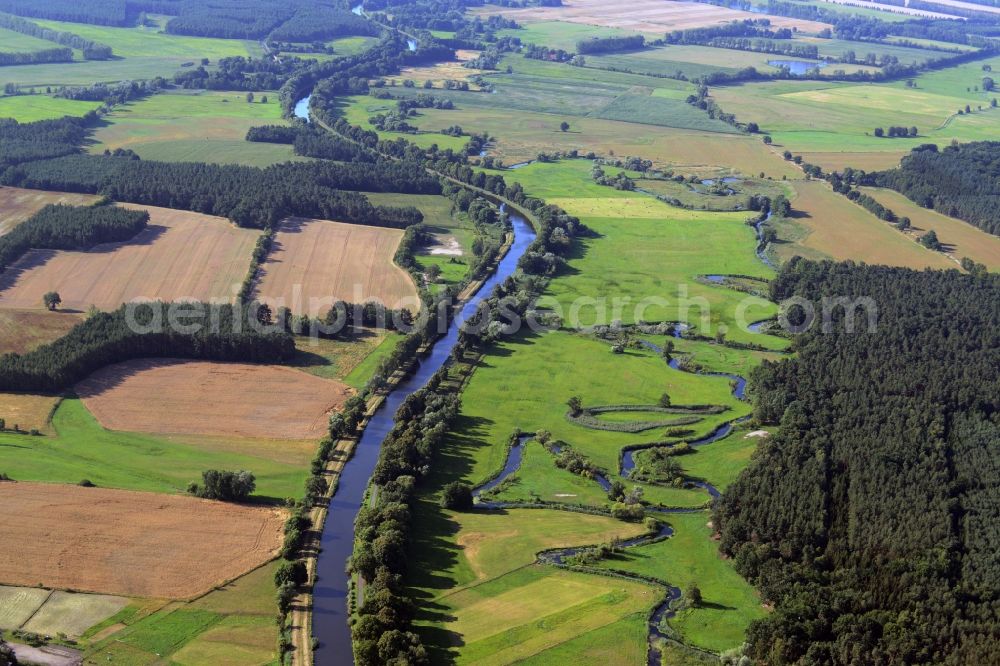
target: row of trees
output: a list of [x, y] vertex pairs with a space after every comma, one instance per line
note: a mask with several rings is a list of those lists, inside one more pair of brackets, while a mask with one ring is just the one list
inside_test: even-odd
[[50, 204], [0, 238], [0, 273], [30, 249], [73, 250], [88, 249], [99, 243], [123, 241], [132, 238], [148, 225], [149, 215], [146, 211], [135, 211], [112, 206], [96, 206], [82, 207]]
[[[798, 297], [818, 306], [826, 295], [868, 299], [857, 307], [835, 307], [794, 340], [795, 355], [779, 362], [765, 362], [750, 378], [757, 420], [781, 425], [776, 434], [760, 446], [753, 460], [718, 503], [714, 523], [721, 531], [721, 549], [774, 607], [774, 612], [752, 624], [747, 635], [749, 658], [766, 663], [827, 664], [986, 664], [1000, 660], [1000, 559], [995, 545], [1000, 537], [1000, 473], [996, 464], [1000, 406], [1000, 309], [1000, 276], [823, 262], [815, 263], [795, 258], [770, 286], [774, 301]], [[788, 314], [793, 325], [805, 326], [811, 318], [797, 305]], [[865, 315], [877, 308], [873, 327]]]
[[174, 84], [187, 89], [240, 90], [254, 91], [279, 89], [292, 73], [315, 61], [306, 61], [292, 57], [283, 57], [279, 59], [267, 57], [258, 59], [236, 56], [218, 60], [215, 67], [209, 70], [206, 62], [202, 62], [198, 67], [177, 72], [173, 78]]
[[0, 13], [0, 28], [3, 28], [40, 39], [53, 42], [65, 47], [81, 50], [84, 58], [88, 60], [106, 60], [113, 56], [112, 46], [84, 38], [71, 32], [48, 29], [16, 16]]
[[0, 178], [2, 184], [33, 188], [105, 194], [115, 200], [187, 210], [226, 217], [240, 226], [258, 228], [272, 227], [284, 218], [295, 216], [335, 219], [378, 226], [401, 228], [420, 222], [423, 217], [416, 208], [375, 207], [357, 190], [437, 195], [441, 190], [440, 183], [417, 166], [394, 162], [362, 163], [309, 162], [280, 164], [263, 169], [248, 166], [153, 162], [134, 159], [131, 155], [115, 156], [73, 155], [23, 164], [8, 169]]
[[73, 50], [67, 47], [56, 47], [37, 51], [23, 52], [4, 52], [0, 53], [0, 66], [6, 66], [39, 64], [61, 62], [71, 62], [73, 59]]
[[[95, 313], [60, 339], [26, 354], [7, 354], [0, 357], [0, 391], [60, 391], [107, 365], [135, 358], [152, 357], [170, 357], [249, 362], [276, 363], [289, 359], [294, 352], [293, 337], [282, 331], [248, 325], [257, 319], [251, 307], [213, 304], [191, 304], [181, 311], [172, 311], [167, 303], [126, 304], [111, 313]], [[174, 326], [170, 314], [178, 324]]]

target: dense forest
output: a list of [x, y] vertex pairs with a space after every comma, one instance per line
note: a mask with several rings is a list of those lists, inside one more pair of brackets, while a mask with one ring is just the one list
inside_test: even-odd
[[0, 238], [0, 273], [30, 249], [73, 250], [88, 249], [99, 243], [126, 241], [146, 227], [149, 219], [148, 213], [110, 206], [75, 206], [50, 204]]
[[35, 0], [0, 0], [0, 11], [19, 15], [46, 19], [115, 26], [125, 25], [126, 20], [126, 0], [46, 0], [42, 2]]
[[366, 19], [347, 10], [324, 6], [301, 9], [288, 20], [270, 33], [268, 40], [291, 42], [309, 42], [350, 35], [363, 35], [374, 36], [378, 34], [378, 28]]
[[0, 119], [0, 171], [5, 167], [25, 162], [69, 155], [78, 152], [87, 135], [89, 127], [96, 123], [98, 116], [92, 112], [81, 118], [68, 117], [52, 120], [45, 120], [29, 123], [19, 123], [13, 119]]
[[939, 151], [935, 144], [926, 144], [913, 149], [909, 155], [902, 158], [899, 168], [868, 174], [860, 178], [860, 183], [892, 188], [922, 206], [964, 220], [991, 234], [1000, 235], [1000, 141], [983, 141], [948, 146]]
[[381, 226], [402, 228], [422, 221], [422, 215], [414, 208], [374, 207], [364, 195], [351, 190], [424, 194], [439, 194], [441, 184], [417, 165], [395, 162], [363, 163], [309, 162], [280, 164], [263, 169], [247, 166], [157, 162], [134, 159], [132, 155], [72, 155], [9, 167], [0, 177], [0, 184], [32, 188], [104, 194], [115, 200], [186, 210], [226, 217], [240, 226], [258, 228], [270, 227], [288, 216], [312, 217]]
[[[715, 524], [721, 532], [721, 547], [775, 611], [752, 625], [748, 635], [750, 658], [777, 664], [984, 664], [1000, 662], [1000, 374], [1000, 275], [967, 275], [954, 271], [919, 271], [881, 266], [811, 262], [794, 258], [771, 285], [771, 297], [778, 302], [796, 295], [818, 305], [823, 296], [871, 297], [877, 307], [877, 325], [871, 330], [861, 310], [852, 333], [844, 308], [834, 309], [828, 328], [817, 322], [794, 340], [795, 357], [765, 364], [751, 377], [757, 420], [781, 424], [780, 430], [760, 447], [753, 461], [716, 505]], [[795, 325], [805, 324], [803, 309], [795, 307], [788, 317]]]
[[[170, 312], [168, 303], [155, 302], [123, 306], [112, 313], [95, 313], [58, 340], [26, 354], [7, 354], [0, 357], [0, 391], [61, 391], [106, 365], [136, 358], [165, 357], [270, 363], [286, 361], [294, 352], [293, 337], [275, 326], [263, 328], [247, 324], [257, 319], [250, 307], [213, 304], [185, 304], [185, 308]], [[174, 319], [168, 319], [168, 311]]]
[[273, 125], [252, 127], [246, 135], [247, 141], [286, 144], [293, 145], [295, 154], [303, 156], [350, 162], [375, 162], [375, 155], [354, 143], [340, 136], [310, 125], [296, 125], [292, 126]]
[[640, 49], [644, 47], [645, 39], [643, 35], [635, 35], [633, 36], [622, 36], [595, 38], [586, 39], [578, 41], [576, 45], [577, 52], [581, 54], [597, 54]]

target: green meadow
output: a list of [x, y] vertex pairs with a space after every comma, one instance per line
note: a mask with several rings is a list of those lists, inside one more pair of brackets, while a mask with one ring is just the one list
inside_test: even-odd
[[40, 51], [60, 47], [56, 43], [41, 39], [3, 28], [0, 28], [0, 53], [27, 53]]
[[[629, 36], [639, 33], [628, 30], [560, 21], [544, 21], [524, 24], [520, 29], [506, 29], [498, 31], [498, 36], [505, 37], [518, 37], [523, 44], [544, 45], [551, 48], [574, 52], [578, 41], [594, 38]], [[659, 35], [647, 34], [647, 39], [656, 39]]]
[[66, 116], [80, 116], [92, 110], [99, 108], [100, 104], [96, 102], [80, 101], [64, 99], [39, 94], [32, 95], [0, 96], [0, 118], [12, 118], [22, 123], [59, 118]]
[[[755, 231], [746, 222], [751, 212], [704, 212], [673, 207], [641, 193], [621, 191], [594, 183], [590, 177], [591, 163], [585, 160], [566, 160], [556, 163], [535, 163], [514, 171], [509, 179], [519, 181], [529, 193], [558, 205], [577, 217], [595, 233], [580, 240], [568, 263], [567, 275], [552, 282], [541, 302], [548, 307], [556, 303], [567, 317], [575, 306], [579, 313], [579, 324], [610, 323], [617, 318], [631, 324], [639, 314], [644, 321], [686, 321], [704, 335], [714, 336], [718, 330], [724, 330], [728, 339], [762, 344], [781, 349], [785, 343], [748, 332], [737, 325], [738, 308], [748, 323], [775, 315], [775, 306], [766, 300], [695, 281], [696, 276], [708, 274], [739, 274], [769, 279], [774, 273], [754, 255]], [[599, 299], [597, 305], [588, 305], [584, 299]], [[614, 306], [615, 298], [624, 305], [616, 312]], [[635, 310], [640, 303], [648, 305], [644, 310]]]
[[219, 58], [238, 56], [260, 56], [263, 52], [257, 41], [195, 37], [165, 34], [157, 28], [144, 27], [122, 28], [32, 19], [36, 23], [44, 27], [73, 33], [112, 46], [115, 58], [104, 61], [84, 61], [78, 52], [73, 63], [62, 63], [12, 66], [3, 68], [2, 80], [22, 87], [67, 85], [72, 86], [89, 85], [94, 83], [153, 78], [157, 76], [169, 77], [185, 67], [199, 66], [201, 58], [208, 58], [213, 66]]
[[[468, 141], [468, 137], [457, 137], [441, 134], [438, 130], [445, 129], [447, 125], [436, 128], [421, 128], [421, 132], [417, 134], [394, 132], [378, 131], [369, 123], [369, 118], [380, 113], [396, 110], [395, 102], [388, 100], [380, 100], [364, 95], [355, 95], [338, 99], [339, 108], [335, 112], [337, 116], [342, 117], [353, 125], [361, 127], [367, 130], [376, 131], [381, 139], [393, 140], [397, 138], [403, 138], [423, 148], [427, 148], [435, 144], [444, 149], [460, 150]], [[419, 121], [419, 112], [416, 121]], [[405, 90], [401, 87], [397, 90]]]
[[315, 448], [313, 443], [293, 441], [208, 438], [161, 437], [105, 430], [94, 418], [79, 399], [64, 399], [53, 416], [54, 436], [37, 436], [0, 433], [0, 470], [16, 480], [74, 484], [89, 478], [96, 486], [169, 493], [183, 492], [188, 483], [199, 480], [205, 469], [245, 469], [253, 472], [257, 480], [256, 497], [278, 500], [298, 496], [308, 475], [308, 465]]
[[246, 132], [252, 127], [269, 124], [286, 124], [276, 93], [257, 92], [253, 103], [246, 102], [246, 93], [236, 92], [201, 91], [195, 92], [181, 91], [162, 93], [116, 107], [105, 119], [107, 123], [95, 132], [91, 152], [99, 153], [107, 149], [125, 148], [133, 150], [144, 159], [167, 161], [202, 162], [263, 166], [286, 161], [308, 159], [296, 156], [289, 145], [245, 141]]
[[719, 652], [739, 646], [751, 621], [763, 617], [765, 613], [756, 591], [736, 572], [731, 563], [722, 559], [717, 552], [718, 542], [712, 539], [712, 529], [707, 525], [711, 518], [708, 511], [688, 514], [672, 514], [666, 520], [674, 529], [674, 535], [664, 541], [627, 550], [599, 563], [601, 568], [630, 572], [661, 579], [683, 590], [696, 584], [702, 591], [703, 601], [700, 606], [681, 610], [669, 623], [688, 643], [703, 649]]

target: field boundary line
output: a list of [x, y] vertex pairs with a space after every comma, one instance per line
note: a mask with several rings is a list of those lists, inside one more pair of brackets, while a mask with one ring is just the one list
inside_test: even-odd
[[50, 588], [46, 596], [35, 610], [25, 620], [18, 628], [21, 629], [25, 627], [36, 614], [42, 609], [52, 596], [56, 590]]

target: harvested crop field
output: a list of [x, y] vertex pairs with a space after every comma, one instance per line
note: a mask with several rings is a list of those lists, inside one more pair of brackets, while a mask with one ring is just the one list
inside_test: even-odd
[[282, 306], [288, 307], [294, 312], [314, 316], [325, 314], [336, 300], [358, 303], [375, 300], [393, 308], [407, 307], [414, 311], [420, 308], [417, 293], [409, 274], [394, 264], [393, 258], [403, 234], [401, 230], [311, 219], [291, 218], [283, 222], [275, 238], [272, 250], [262, 268], [256, 294], [258, 299], [276, 308]]
[[0, 484], [0, 502], [5, 508], [5, 519], [0, 526], [0, 582], [16, 585], [36, 585], [127, 596], [184, 599], [197, 596], [256, 567], [274, 557], [280, 547], [284, 512], [274, 508], [254, 507], [179, 496], [64, 485], [10, 482]]
[[[563, 21], [653, 33], [717, 25], [736, 20], [759, 18], [758, 14], [695, 2], [654, 0], [639, 0], [629, 3], [627, 7], [598, 0], [564, 0], [560, 7], [532, 7], [524, 9], [510, 9], [489, 6], [478, 14], [501, 14], [522, 24], [540, 21]], [[817, 32], [828, 26], [818, 22], [774, 16], [767, 16], [773, 26], [795, 28], [804, 32]]]
[[95, 195], [44, 191], [0, 186], [0, 235], [9, 232], [13, 227], [27, 219], [47, 204], [89, 205], [98, 199]]
[[[809, 232], [800, 242], [806, 248], [818, 251], [836, 260], [850, 260], [920, 269], [926, 267], [940, 269], [956, 268], [955, 263], [941, 253], [928, 250], [889, 224], [880, 220], [863, 208], [831, 190], [824, 181], [797, 181], [793, 184], [797, 194], [792, 201], [793, 216], [796, 222], [802, 224]], [[796, 253], [796, 246], [778, 244], [778, 251], [783, 261]]]
[[414, 67], [403, 67], [398, 75], [389, 78], [400, 80], [411, 80], [419, 84], [429, 80], [436, 83], [446, 80], [452, 80], [465, 81], [470, 80], [474, 76], [488, 73], [484, 70], [465, 67], [464, 63], [475, 59], [480, 55], [480, 51], [461, 49], [455, 51], [456, 61], [437, 63], [433, 65]]
[[354, 392], [347, 385], [290, 368], [276, 366], [163, 359], [141, 359], [107, 366], [76, 385], [76, 392], [101, 425], [110, 430], [161, 434], [208, 435], [289, 439], [319, 439], [326, 431], [328, 414], [342, 405]]
[[50, 343], [64, 335], [83, 319], [78, 314], [40, 310], [5, 310], [0, 310], [0, 353], [26, 353], [44, 344]]
[[6, 428], [12, 429], [16, 426], [22, 431], [30, 431], [31, 429], [46, 430], [51, 415], [60, 401], [60, 397], [17, 393], [0, 393], [0, 419], [4, 419]]
[[127, 242], [99, 245], [87, 252], [35, 250], [29, 252], [0, 276], [0, 308], [36, 308], [41, 305], [43, 294], [56, 290], [62, 298], [62, 310], [86, 311], [92, 304], [103, 310], [115, 309], [123, 303], [138, 299], [187, 300], [233, 299], [246, 275], [259, 231], [238, 228], [222, 218], [157, 207], [125, 205], [132, 209], [149, 211], [151, 217], [147, 228]]

